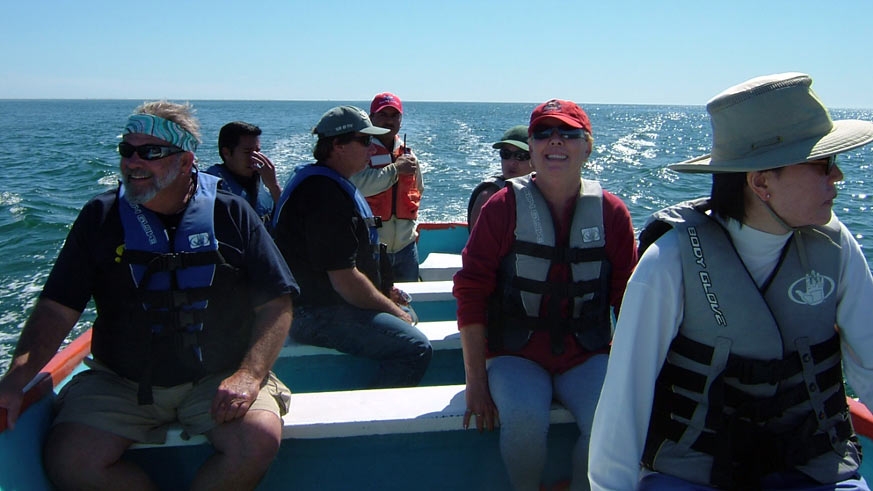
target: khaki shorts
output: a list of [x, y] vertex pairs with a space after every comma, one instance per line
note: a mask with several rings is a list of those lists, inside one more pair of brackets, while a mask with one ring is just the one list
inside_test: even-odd
[[[53, 425], [70, 422], [84, 424], [142, 443], [164, 443], [169, 426], [180, 425], [188, 435], [196, 435], [208, 432], [217, 425], [210, 415], [211, 406], [219, 384], [233, 372], [208, 376], [195, 383], [188, 383], [171, 387], [152, 387], [154, 405], [139, 405], [137, 401], [138, 383], [119, 376], [93, 360], [87, 360], [91, 369], [79, 373], [62, 389], [55, 402], [55, 417]], [[288, 412], [291, 391], [271, 372], [249, 410], [267, 410], [281, 417]]]

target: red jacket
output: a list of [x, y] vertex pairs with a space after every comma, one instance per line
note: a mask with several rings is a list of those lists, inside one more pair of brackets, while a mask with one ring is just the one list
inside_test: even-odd
[[[463, 267], [454, 277], [453, 293], [458, 303], [457, 317], [460, 330], [471, 324], [486, 324], [487, 301], [497, 284], [497, 273], [502, 258], [509, 253], [514, 241], [515, 223], [515, 196], [508, 187], [499, 191], [483, 206], [480, 216], [462, 253]], [[610, 283], [610, 303], [616, 312], [620, 306], [626, 284], [637, 262], [636, 244], [630, 215], [625, 205], [618, 197], [604, 190], [603, 195], [603, 219], [607, 256], [612, 268]], [[488, 357], [504, 354], [516, 355], [535, 361], [551, 373], [561, 373], [582, 363], [594, 354], [583, 349], [569, 333], [565, 339], [563, 355], [553, 355], [548, 331], [535, 331], [529, 342], [518, 352], [487, 353]], [[563, 210], [551, 210], [555, 227], [557, 244], [567, 244], [569, 240], [569, 230], [575, 205], [575, 201], [569, 201]], [[570, 272], [566, 265], [560, 265], [549, 271], [549, 278], [556, 280], [569, 278]]]

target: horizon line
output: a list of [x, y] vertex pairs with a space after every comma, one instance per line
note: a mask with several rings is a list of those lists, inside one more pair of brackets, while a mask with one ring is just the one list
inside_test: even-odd
[[[48, 97], [34, 98], [26, 97], [16, 98], [0, 97], [0, 102], [17, 101], [29, 101], [33, 102], [44, 101], [155, 101], [159, 100], [194, 102], [333, 102], [337, 103], [348, 102], [368, 102], [369, 99], [243, 99], [218, 98], [212, 99], [170, 98], [98, 98]], [[701, 107], [705, 108], [705, 104], [669, 103], [641, 103], [587, 102], [573, 101], [583, 107], [594, 105], [617, 106], [659, 106], [682, 107]], [[470, 104], [525, 104], [538, 105], [542, 102], [508, 101], [482, 101], [448, 100], [444, 101], [436, 100], [411, 100], [404, 100], [404, 104], [409, 103], [447, 103]], [[872, 111], [873, 107], [829, 106], [827, 110], [863, 110]]]

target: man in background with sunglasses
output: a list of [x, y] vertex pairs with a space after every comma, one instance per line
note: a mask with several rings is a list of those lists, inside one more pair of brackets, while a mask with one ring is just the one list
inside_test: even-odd
[[468, 204], [468, 230], [472, 229], [479, 215], [482, 205], [495, 193], [504, 187], [507, 179], [524, 176], [530, 174], [534, 168], [531, 166], [529, 148], [527, 141], [528, 125], [517, 125], [506, 131], [501, 140], [493, 144], [492, 148], [498, 149], [501, 162], [501, 175], [488, 178], [477, 186], [471, 194]]
[[129, 118], [119, 147], [122, 186], [97, 196], [84, 206], [69, 234], [36, 305], [21, 334], [11, 367], [0, 383], [0, 406], [8, 410], [8, 422], [12, 427], [20, 411], [22, 389], [52, 357], [93, 297], [98, 312], [93, 328], [91, 369], [76, 375], [59, 394], [56, 415], [44, 448], [47, 476], [61, 489], [109, 489], [122, 485], [140, 489], [155, 487], [149, 475], [121, 457], [133, 442], [163, 443], [169, 424], [180, 424], [189, 435], [204, 434], [216, 449], [191, 482], [173, 486], [212, 489], [253, 489], [267, 470], [281, 443], [282, 415], [287, 412], [290, 393], [270, 371], [288, 332], [297, 285], [260, 219], [246, 202], [233, 194], [217, 190], [218, 178], [196, 171], [194, 153], [199, 142], [199, 125], [189, 106], [162, 101], [143, 104]]
[[586, 113], [570, 100], [550, 100], [534, 108], [527, 133], [534, 175], [512, 179], [486, 202], [462, 254], [463, 266], [453, 279], [466, 373], [466, 413], [462, 424], [468, 428], [472, 417], [479, 431], [500, 428], [500, 452], [514, 490], [540, 490], [540, 479], [547, 461], [547, 438], [551, 402], [558, 399], [573, 415], [580, 432], [572, 457], [572, 469], [568, 469], [570, 489], [586, 489], [588, 444], [593, 415], [606, 369], [613, 314], [617, 314], [628, 279], [636, 263], [634, 231], [628, 209], [618, 197], [602, 189], [599, 182], [581, 178], [581, 173], [593, 150], [592, 126]]
[[402, 141], [398, 135], [403, 116], [403, 104], [395, 94], [384, 92], [376, 95], [370, 105], [370, 117], [375, 125], [390, 130], [374, 139], [374, 153], [365, 169], [351, 177], [352, 181], [366, 198], [374, 215], [381, 218], [382, 226], [379, 230], [380, 241], [387, 245], [387, 254], [395, 280], [399, 282], [414, 282], [419, 280], [419, 264], [416, 223], [421, 197], [424, 187], [420, 164], [412, 150], [406, 146], [405, 135]]
[[378, 230], [380, 222], [349, 178], [366, 167], [375, 150], [371, 136], [387, 134], [387, 129], [374, 126], [363, 109], [352, 106], [339, 106], [326, 112], [312, 131], [318, 136], [314, 151], [315, 163], [297, 166], [286, 185], [276, 210], [275, 240], [301, 287], [301, 295], [296, 302], [291, 335], [296, 342], [335, 349], [339, 351], [377, 360], [379, 368], [370, 385], [374, 387], [397, 387], [418, 385], [431, 359], [432, 349], [427, 337], [412, 325], [413, 319], [388, 275], [382, 275], [382, 258]]

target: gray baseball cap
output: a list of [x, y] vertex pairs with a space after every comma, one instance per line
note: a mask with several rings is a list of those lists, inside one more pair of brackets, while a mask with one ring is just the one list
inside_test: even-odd
[[338, 106], [327, 111], [321, 118], [312, 132], [322, 137], [330, 137], [342, 134], [356, 132], [371, 135], [381, 135], [389, 132], [389, 129], [374, 126], [366, 112], [358, 107], [352, 106]]

